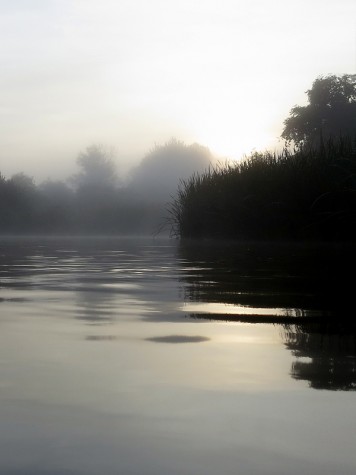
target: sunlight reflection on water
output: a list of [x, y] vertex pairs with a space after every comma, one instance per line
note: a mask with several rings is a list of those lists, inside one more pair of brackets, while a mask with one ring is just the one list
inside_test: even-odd
[[293, 311], [289, 309], [277, 308], [261, 308], [255, 307], [241, 306], [230, 304], [217, 303], [184, 303], [181, 309], [184, 311], [192, 313], [200, 312], [203, 313], [235, 315], [269, 315], [284, 316], [288, 315], [292, 316]]

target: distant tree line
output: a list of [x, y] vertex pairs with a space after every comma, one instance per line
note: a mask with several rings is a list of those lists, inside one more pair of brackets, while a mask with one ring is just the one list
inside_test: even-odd
[[141, 163], [131, 173], [129, 180], [125, 184], [119, 179], [113, 153], [105, 147], [98, 145], [92, 145], [78, 155], [77, 162], [80, 171], [65, 181], [47, 180], [37, 186], [32, 178], [21, 172], [7, 179], [0, 174], [0, 234], [36, 233], [47, 234], [138, 234], [150, 234], [157, 230], [166, 212], [166, 204], [177, 189], [179, 177], [188, 177], [194, 172], [208, 168], [212, 157], [208, 149], [197, 144], [186, 145], [182, 142], [173, 139], [162, 146], [157, 146], [144, 157]]
[[308, 105], [293, 107], [285, 122], [282, 134], [286, 147], [282, 153], [255, 153], [238, 164], [210, 167], [212, 157], [208, 149], [197, 144], [188, 145], [176, 140], [154, 147], [131, 173], [130, 178], [125, 184], [119, 179], [112, 151], [96, 144], [79, 154], [77, 161], [79, 172], [64, 182], [52, 180], [36, 185], [33, 179], [21, 173], [7, 179], [0, 175], [0, 232], [5, 233], [128, 234], [151, 233], [159, 229], [169, 229], [171, 234], [184, 238], [287, 239], [356, 239], [356, 75], [318, 77], [307, 92]]

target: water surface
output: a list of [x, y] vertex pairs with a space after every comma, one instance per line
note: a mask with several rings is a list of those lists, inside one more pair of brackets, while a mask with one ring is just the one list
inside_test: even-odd
[[114, 474], [247, 475], [312, 473], [317, 475], [354, 474], [356, 469], [355, 442], [356, 336], [346, 318], [353, 298], [347, 283], [338, 273], [345, 265], [345, 251], [282, 245], [191, 244], [179, 245], [175, 241], [144, 239], [3, 238], [0, 242], [0, 473], [5, 475]]

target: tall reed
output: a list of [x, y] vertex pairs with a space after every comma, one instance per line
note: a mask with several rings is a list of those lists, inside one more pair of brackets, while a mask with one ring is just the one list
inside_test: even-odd
[[228, 164], [212, 167], [204, 173], [191, 176], [188, 180], [181, 181], [176, 196], [169, 205], [169, 224], [173, 235], [183, 238], [281, 239], [354, 239], [356, 235], [356, 140], [349, 137], [341, 137], [336, 140], [330, 140], [318, 150], [305, 148], [294, 150], [285, 149], [279, 153], [255, 153], [234, 165]]

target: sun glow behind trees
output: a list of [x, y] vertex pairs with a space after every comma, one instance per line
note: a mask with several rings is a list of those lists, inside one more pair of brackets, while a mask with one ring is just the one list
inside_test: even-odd
[[132, 166], [155, 142], [163, 143], [174, 136], [188, 143], [198, 142], [209, 147], [218, 155], [236, 159], [254, 149], [269, 148], [281, 133], [284, 119], [293, 105], [304, 100], [304, 92], [317, 75], [351, 73], [355, 68], [355, 4], [353, 0], [301, 0], [275, 1], [209, 0], [203, 2], [189, 0], [115, 1], [77, 0], [39, 0], [35, 2], [2, 2], [2, 15], [0, 19], [1, 97], [0, 124], [1, 129], [0, 146], [1, 171], [7, 176], [23, 170], [41, 180], [51, 176], [62, 178], [73, 172], [73, 160], [79, 151], [91, 143], [102, 143], [114, 146], [123, 165]]

